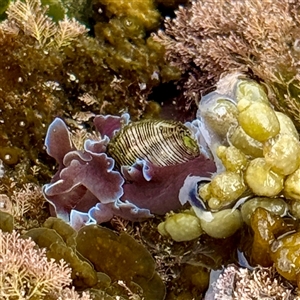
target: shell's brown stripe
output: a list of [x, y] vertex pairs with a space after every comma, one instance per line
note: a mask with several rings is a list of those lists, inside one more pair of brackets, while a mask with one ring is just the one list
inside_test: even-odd
[[[130, 135], [131, 138], [133, 143], [132, 142], [131, 149], [131, 159], [134, 160], [139, 157], [144, 157], [146, 154], [147, 156], [147, 148], [145, 147], [143, 147], [143, 141], [145, 137], [143, 135], [141, 131], [142, 130], [136, 130], [138, 129], [134, 127], [136, 126], [129, 126], [128, 128], [124, 130], [124, 134], [126, 134]], [[138, 127], [141, 128], [141, 127], [142, 126]]]
[[170, 141], [172, 144], [172, 145], [176, 151], [174, 151], [177, 155], [177, 159], [187, 160], [185, 158], [188, 153], [188, 149], [187, 148], [184, 144], [183, 139], [184, 135], [190, 135], [190, 133], [188, 133], [185, 131], [181, 131], [178, 129], [177, 131], [170, 140]]
[[165, 150], [166, 145], [164, 137], [161, 134], [160, 129], [161, 125], [159, 123], [157, 124], [153, 124], [155, 125], [150, 127], [152, 127], [152, 132], [151, 130], [152, 136], [152, 140], [150, 140], [151, 150], [151, 155], [149, 155], [148, 159], [150, 158], [153, 163], [157, 165], [164, 165], [167, 163], [165, 158], [165, 154], [166, 148]]
[[163, 153], [164, 159], [168, 164], [173, 164], [180, 163], [184, 162], [184, 160], [181, 153], [178, 153], [178, 150], [176, 146], [177, 144], [176, 140], [182, 140], [182, 138], [172, 127], [172, 133], [171, 130], [167, 132], [164, 127], [161, 131], [160, 129], [161, 136], [161, 139], [165, 141]]
[[177, 154], [175, 150], [174, 152], [172, 141], [172, 137], [177, 138], [175, 135], [174, 126], [172, 123], [171, 126], [162, 126], [162, 122], [159, 122], [153, 126], [154, 132], [153, 136], [155, 140], [151, 147], [152, 151], [155, 146], [160, 149], [158, 153], [153, 153], [151, 157], [153, 163], [157, 165], [166, 165], [180, 163], [180, 158]]
[[[137, 150], [134, 148], [138, 147], [138, 139], [133, 136], [132, 135], [129, 125], [117, 141], [116, 146], [117, 144], [118, 148], [115, 154], [117, 157], [116, 161], [121, 161], [123, 166], [124, 165], [131, 165], [135, 161], [136, 155]], [[126, 141], [125, 145], [124, 141]]]
[[121, 129], [117, 135], [112, 139], [108, 145], [107, 151], [110, 156], [114, 158], [118, 166], [125, 165], [132, 165], [136, 160], [138, 158], [144, 159], [158, 166], [164, 166], [182, 163], [194, 158], [200, 154], [198, 148], [193, 149], [186, 146], [184, 138], [188, 137], [192, 139], [190, 130], [180, 122], [172, 121], [148, 120], [135, 122], [128, 125]]
[[174, 128], [172, 134], [168, 140], [168, 143], [165, 145], [170, 147], [172, 148], [168, 150], [173, 152], [173, 156], [170, 158], [173, 158], [177, 163], [180, 162], [184, 162], [196, 156], [194, 155], [191, 157], [187, 157], [187, 154], [189, 154], [188, 148], [184, 145], [183, 138], [184, 135], [190, 135], [190, 133], [187, 128], [182, 129], [178, 126]]
[[151, 148], [146, 150], [147, 152], [146, 156], [144, 156], [145, 159], [149, 161], [153, 161], [156, 156], [162, 151], [162, 148], [160, 144], [155, 144], [157, 137], [155, 137], [156, 133], [155, 126], [156, 125], [152, 126], [150, 124], [147, 126], [141, 126], [141, 134], [142, 138], [147, 137], [149, 144]]
[[158, 155], [160, 151], [159, 147], [160, 145], [156, 142], [159, 140], [157, 136], [157, 131], [155, 130], [155, 126], [148, 122], [144, 122], [146, 123], [141, 123], [139, 127], [138, 128], [138, 130], [134, 130], [137, 129], [136, 127], [130, 129], [132, 129], [139, 133], [139, 141], [142, 141], [138, 145], [134, 150], [138, 150], [134, 152], [135, 157], [141, 157], [146, 159], [154, 163], [159, 165], [161, 164], [157, 159]]

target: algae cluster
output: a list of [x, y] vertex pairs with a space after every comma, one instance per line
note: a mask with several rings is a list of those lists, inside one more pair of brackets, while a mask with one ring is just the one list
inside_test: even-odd
[[182, 76], [178, 88], [182, 90], [186, 103], [199, 102], [199, 94], [206, 94], [208, 87], [213, 85], [226, 73], [236, 70], [240, 70], [265, 83], [272, 98], [271, 100], [277, 109], [290, 116], [299, 130], [300, 126], [299, 113], [300, 109], [299, 96], [299, 21], [299, 1], [293, 0], [258, 1], [252, 0], [241, 2], [232, 0], [226, 1], [213, 0], [209, 1], [197, 0], [184, 7], [180, 7], [175, 13], [175, 18], [165, 18], [165, 29], [158, 32], [156, 39], [166, 46], [166, 59], [182, 69]]
[[[79, 115], [91, 115], [99, 113], [110, 114], [119, 114], [124, 111], [128, 111], [134, 120], [140, 118], [147, 110], [149, 94], [153, 88], [161, 83], [176, 79], [180, 73], [164, 61], [164, 48], [150, 37], [150, 33], [160, 27], [161, 17], [153, 1], [94, 1], [79, 5], [84, 12], [81, 19], [85, 20], [86, 28], [72, 17], [76, 15], [69, 0], [64, 8], [64, 3], [44, 1], [42, 3], [49, 6], [49, 18], [47, 14], [47, 6], [43, 6], [39, 0], [26, 0], [25, 2], [17, 1], [11, 3], [6, 11], [8, 18], [0, 24], [0, 50], [2, 54], [0, 65], [0, 109], [1, 113], [0, 126], [0, 157], [8, 170], [8, 176], [22, 182], [37, 180], [45, 181], [49, 176], [49, 166], [54, 163], [45, 155], [43, 147], [46, 129], [55, 116], [61, 116], [67, 119], [75, 118]], [[38, 168], [38, 176], [34, 176], [32, 167]]]
[[41, 247], [46, 247], [48, 258], [53, 258], [57, 261], [63, 258], [69, 265], [72, 269], [72, 273], [73, 285], [78, 289], [84, 289], [96, 294], [100, 294], [108, 298], [110, 296], [122, 296], [122, 299], [129, 299], [127, 290], [118, 285], [118, 281], [125, 282], [127, 287], [134, 293], [146, 299], [155, 300], [164, 299], [165, 293], [165, 288], [163, 282], [155, 271], [155, 262], [147, 250], [128, 235], [124, 233], [118, 235], [111, 230], [100, 226], [94, 225], [87, 226], [82, 229], [78, 233], [68, 225], [61, 220], [56, 218], [49, 218], [44, 224], [44, 228], [38, 228], [30, 230], [25, 234], [30, 237]]
[[[97, 299], [107, 299], [111, 300], [118, 296], [125, 300], [135, 295], [136, 299], [154, 300], [163, 299], [200, 299], [208, 287], [210, 269], [219, 267], [223, 265], [237, 260], [233, 254], [240, 238], [239, 233], [227, 239], [216, 240], [204, 235], [198, 240], [182, 243], [175, 243], [170, 239], [162, 238], [156, 229], [160, 219], [155, 219], [139, 225], [119, 219], [115, 219], [105, 227], [93, 225], [84, 227], [77, 232], [62, 220], [55, 218], [48, 218], [41, 227], [23, 231], [23, 238], [31, 237], [38, 247], [46, 249], [46, 254], [49, 259], [53, 258], [57, 262], [64, 259], [72, 270], [72, 284], [77, 291], [87, 291]], [[0, 229], [10, 233], [16, 225], [11, 215], [0, 211]]]
[[[130, 299], [132, 295], [140, 296], [136, 299], [155, 300], [165, 299], [165, 286], [161, 278], [155, 270], [155, 261], [143, 245], [141, 245], [126, 233], [117, 234], [111, 230], [100, 226], [94, 225], [87, 226], [77, 232], [62, 220], [55, 218], [50, 218], [39, 228], [35, 228], [28, 231], [23, 235], [23, 239], [29, 237], [41, 248], [45, 248], [48, 259], [53, 259], [58, 263], [62, 258], [72, 270], [72, 285], [78, 290], [83, 291], [87, 291], [97, 299], [115, 299], [115, 296], [119, 296], [119, 299]], [[12, 232], [13, 228], [13, 218], [8, 213], [0, 212], [0, 229], [7, 232]]]

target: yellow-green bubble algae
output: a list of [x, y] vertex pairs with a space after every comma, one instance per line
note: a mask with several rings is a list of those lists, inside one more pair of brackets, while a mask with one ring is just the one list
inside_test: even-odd
[[236, 87], [235, 94], [237, 101], [238, 102], [243, 99], [247, 99], [248, 101], [261, 102], [268, 104], [269, 100], [267, 96], [266, 91], [263, 86], [254, 81], [246, 80], [241, 80], [237, 83]]
[[[199, 214], [203, 231], [214, 238], [226, 238], [226, 235], [220, 237], [218, 233], [229, 222], [223, 218], [225, 214], [230, 215], [233, 211], [237, 213], [236, 224], [236, 230], [241, 228], [243, 234], [247, 235], [250, 242], [254, 234], [250, 252], [249, 243], [245, 237], [239, 247], [241, 251], [246, 250], [245, 254], [252, 266], [259, 264], [268, 267], [275, 262], [278, 270], [280, 262], [284, 265], [284, 255], [288, 252], [288, 264], [299, 273], [298, 261], [294, 252], [299, 243], [299, 238], [295, 235], [285, 239], [285, 235], [298, 231], [297, 221], [287, 216], [288, 205], [282, 194], [284, 184], [289, 183], [285, 176], [295, 172], [292, 176], [295, 176], [289, 197], [283, 193], [287, 197], [296, 202], [299, 189], [299, 181], [295, 169], [299, 167], [298, 157], [299, 140], [290, 119], [282, 118], [269, 105], [266, 98], [251, 100], [247, 99], [240, 102], [239, 124], [245, 121], [242, 127], [249, 132], [247, 126], [251, 126], [256, 110], [265, 111], [267, 120], [260, 118], [261, 123], [254, 121], [258, 126], [257, 132], [251, 132], [252, 137], [261, 142], [253, 153], [248, 153], [243, 148], [246, 143], [240, 143], [240, 138], [236, 139], [241, 145], [240, 149], [247, 155], [243, 161], [242, 167], [233, 168], [233, 172], [241, 175], [242, 182], [245, 178], [245, 189], [251, 188], [254, 194], [266, 197], [258, 197], [245, 203], [240, 202], [236, 208], [227, 210], [220, 206], [221, 211], [216, 213], [221, 215], [219, 220], [214, 217], [215, 225], [211, 220], [203, 222]], [[269, 169], [274, 167], [269, 161], [266, 165], [266, 157], [268, 142], [272, 145], [282, 137], [283, 142], [274, 151], [276, 173]], [[203, 201], [202, 206], [208, 205], [211, 209], [216, 208], [209, 203], [211, 191], [218, 191], [216, 187], [210, 188], [215, 178], [221, 175], [217, 174], [212, 180], [201, 192], [200, 195]], [[275, 256], [271, 256], [271, 246], [280, 241], [276, 247], [281, 248]], [[252, 112], [246, 117], [241, 114], [251, 107]], [[246, 226], [242, 226], [243, 221], [251, 225], [252, 232]], [[292, 158], [284, 160], [290, 150]], [[163, 234], [168, 234], [166, 227], [162, 226]], [[247, 162], [251, 157], [258, 157], [250, 162], [250, 167]], [[239, 208], [241, 204], [243, 218], [242, 220]], [[241, 195], [236, 195], [235, 200], [239, 199]], [[250, 92], [250, 98], [256, 93]], [[295, 282], [295, 273], [292, 278]], [[279, 236], [284, 236], [282, 241]], [[227, 199], [222, 195], [221, 199]], [[217, 195], [213, 195], [215, 200]], [[203, 233], [199, 239], [203, 238]], [[285, 273], [282, 269], [280, 273]], [[243, 173], [246, 167], [247, 171]], [[265, 158], [259, 157], [264, 155]]]
[[213, 214], [213, 220], [209, 221], [204, 220], [200, 220], [202, 229], [210, 236], [214, 238], [226, 238], [233, 235], [237, 230], [241, 228], [243, 222], [242, 219], [241, 214], [239, 210], [225, 209], [222, 210], [218, 212], [214, 213]]
[[276, 215], [283, 216], [287, 213], [288, 209], [288, 205], [284, 199], [280, 198], [257, 197], [256, 197], [254, 197], [244, 203], [241, 207], [241, 214], [244, 222], [248, 225], [250, 225], [250, 221], [251, 217], [255, 210], [259, 207], [261, 207], [272, 213]]
[[197, 238], [203, 233], [201, 226], [200, 219], [188, 212], [184, 212], [182, 213], [171, 214], [166, 217], [166, 220], [158, 225], [158, 230], [161, 234], [166, 236], [170, 236], [174, 241], [179, 242], [192, 240]]

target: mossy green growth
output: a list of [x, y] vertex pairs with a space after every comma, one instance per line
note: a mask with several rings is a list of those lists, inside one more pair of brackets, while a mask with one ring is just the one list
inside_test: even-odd
[[12, 215], [8, 213], [4, 212], [0, 210], [0, 230], [4, 231], [5, 232], [12, 232], [14, 228], [14, 219]]
[[[111, 1], [105, 0], [94, 0], [94, 4], [98, 9], [98, 13], [95, 18], [96, 22], [94, 29], [97, 41], [100, 41], [104, 51], [109, 54], [105, 59], [109, 66], [126, 85], [131, 88], [136, 87], [140, 89], [139, 94], [145, 95], [150, 91], [152, 87], [156, 86], [161, 82], [165, 82], [178, 79], [180, 74], [176, 68], [172, 67], [164, 61], [164, 48], [158, 43], [154, 41], [152, 37], [148, 37], [151, 32], [157, 30], [161, 22], [159, 13], [154, 4], [153, 0], [140, 1], [116, 0]], [[134, 81], [127, 81], [132, 76], [136, 77]]]
[[102, 5], [105, 10], [105, 14], [109, 17], [119, 17], [134, 18], [138, 21], [135, 23], [141, 27], [143, 27], [147, 30], [156, 28], [159, 24], [159, 20], [160, 16], [159, 12], [156, 10], [155, 5], [153, 0], [145, 0], [141, 1], [131, 0], [94, 0], [94, 4], [98, 3]]
[[2, 15], [6, 10], [10, 2], [10, 0], [1, 0], [0, 3], [0, 15]]
[[62, 1], [58, 0], [41, 0], [42, 5], [48, 7], [47, 14], [49, 16], [56, 22], [63, 19], [66, 13], [66, 10], [62, 3]]
[[124, 281], [129, 288], [139, 291], [146, 300], [155, 300], [164, 299], [165, 293], [165, 288], [163, 282], [155, 271], [155, 263], [152, 257], [148, 251], [131, 237], [124, 233], [118, 235], [109, 229], [95, 225], [86, 226], [79, 230], [77, 238], [77, 250], [92, 263], [98, 272], [103, 272], [110, 276], [113, 282], [120, 280]]
[[[32, 181], [34, 177], [45, 180], [51, 175], [47, 164], [51, 165], [52, 160], [47, 157], [43, 147], [47, 126], [52, 120], [55, 114], [59, 114], [62, 104], [59, 95], [51, 88], [47, 87], [47, 81], [55, 80], [53, 76], [58, 63], [61, 62], [61, 57], [55, 49], [47, 54], [44, 52], [46, 49], [39, 47], [36, 40], [21, 30], [16, 34], [11, 34], [1, 31], [0, 40], [0, 50], [2, 54], [2, 58], [0, 64], [0, 80], [1, 84], [0, 99], [1, 118], [0, 131], [0, 157], [3, 161], [6, 167], [6, 176], [20, 183]], [[38, 171], [39, 176], [33, 176], [32, 166], [35, 166]]]
[[[118, 114], [127, 110], [133, 120], [140, 118], [147, 109], [149, 95], [154, 87], [162, 83], [179, 78], [179, 71], [164, 61], [164, 47], [148, 36], [160, 26], [161, 18], [152, 0], [142, 1], [100, 1], [86, 2], [87, 7], [93, 8], [89, 15], [90, 24], [96, 24], [88, 37], [86, 28], [74, 20], [52, 21], [62, 20], [64, 9], [59, 0], [44, 0], [43, 4], [49, 4], [49, 9], [53, 19], [49, 18], [40, 3], [26, 0], [27, 14], [22, 14], [22, 1], [11, 2], [7, 10], [8, 16], [6, 22], [0, 23], [0, 50], [1, 54], [0, 69], [0, 108], [1, 112], [0, 133], [0, 157], [7, 167], [6, 176], [20, 183], [31, 181], [47, 182], [52, 174], [52, 161], [45, 152], [44, 143], [47, 128], [55, 116], [76, 119], [77, 113]], [[92, 101], [82, 100], [86, 94]], [[29, 20], [22, 19], [27, 15], [31, 16]]]

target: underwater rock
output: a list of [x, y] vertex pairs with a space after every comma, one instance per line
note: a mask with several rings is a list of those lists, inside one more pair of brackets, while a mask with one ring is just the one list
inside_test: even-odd
[[[85, 224], [101, 223], [110, 220], [114, 215], [133, 221], [138, 221], [151, 217], [152, 213], [161, 214], [180, 208], [181, 204], [178, 199], [179, 190], [183, 184], [185, 179], [189, 174], [201, 176], [208, 176], [215, 171], [215, 166], [213, 161], [209, 159], [202, 153], [186, 161], [172, 165], [160, 166], [154, 164], [145, 157], [136, 157], [135, 164], [128, 166], [124, 165], [116, 169], [114, 159], [106, 153], [110, 142], [120, 129], [129, 123], [129, 117], [127, 113], [120, 117], [112, 116], [96, 116], [94, 122], [96, 128], [101, 135], [101, 139], [97, 140], [87, 139], [84, 143], [83, 150], [76, 149], [71, 140], [71, 135], [63, 121], [58, 118], [50, 125], [45, 142], [48, 154], [56, 159], [59, 165], [58, 170], [50, 183], [43, 187], [44, 196], [52, 206], [52, 213], [70, 223], [73, 227], [78, 229]], [[188, 136], [184, 141], [188, 146], [196, 144], [202, 150], [200, 137], [196, 123], [188, 123], [185, 128], [194, 137], [194, 141]], [[143, 140], [135, 140], [140, 143], [139, 148], [143, 148]]]

